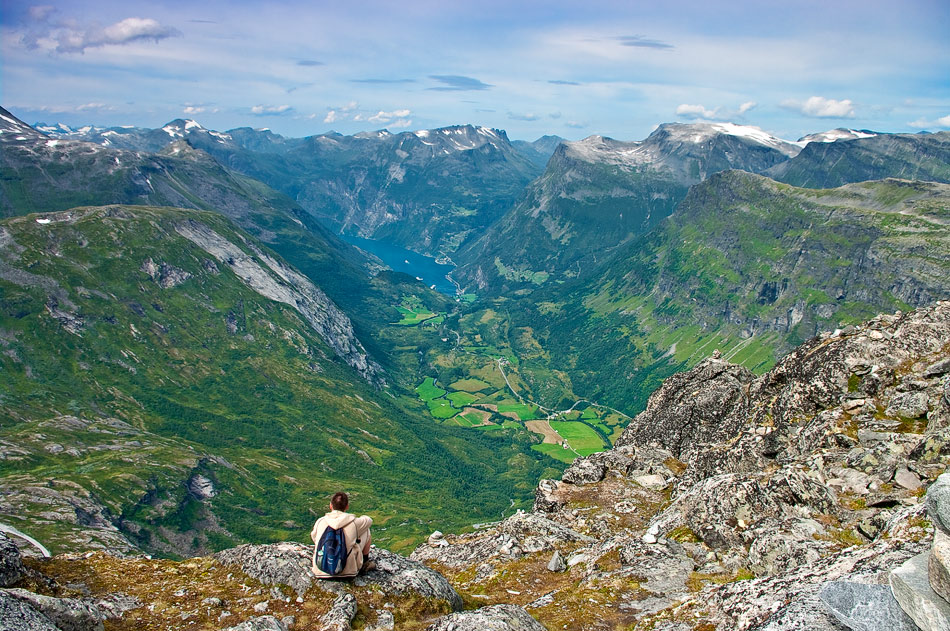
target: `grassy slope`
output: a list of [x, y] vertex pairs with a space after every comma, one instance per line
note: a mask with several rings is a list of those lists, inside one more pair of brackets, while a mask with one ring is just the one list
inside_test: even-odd
[[513, 323], [530, 326], [555, 365], [567, 370], [577, 393], [636, 412], [665, 377], [721, 349], [726, 357], [760, 372], [770, 367], [781, 353], [820, 330], [864, 319], [873, 314], [948, 297], [943, 279], [949, 270], [950, 231], [947, 227], [950, 193], [945, 186], [886, 180], [827, 190], [801, 190], [736, 170], [720, 174], [693, 188], [676, 213], [660, 227], [629, 246], [594, 284], [580, 283], [535, 292], [531, 299], [509, 307]]
[[[357, 510], [369, 512], [379, 523], [377, 541], [396, 548], [435, 528], [454, 528], [502, 512], [511, 496], [526, 503], [541, 465], [519, 454], [527, 449], [505, 436], [454, 432], [432, 424], [413, 397], [374, 390], [343, 364], [292, 308], [260, 297], [225, 268], [214, 274], [205, 265], [211, 256], [174, 233], [174, 224], [192, 216], [236, 243], [251, 237], [217, 214], [167, 209], [130, 207], [87, 212], [79, 221], [39, 224], [33, 215], [0, 223], [14, 244], [4, 247], [0, 299], [0, 369], [5, 377], [0, 399], [0, 439], [26, 445], [38, 422], [66, 414], [88, 419], [115, 417], [128, 423], [162, 448], [148, 463], [134, 456], [135, 449], [82, 452], [80, 456], [46, 452], [41, 441], [24, 459], [0, 461], [0, 475], [69, 481], [92, 490], [130, 534], [142, 526], [138, 541], [148, 548], [161, 549], [169, 544], [159, 527], [188, 533], [209, 516], [184, 491], [181, 478], [196, 470], [216, 481], [223, 491], [209, 503], [222, 533], [194, 542], [199, 547], [220, 547], [239, 540], [264, 541], [289, 537], [303, 540], [314, 510], [321, 511], [327, 494], [341, 487], [354, 492]], [[192, 277], [177, 286], [163, 289], [141, 269], [146, 258], [187, 271]], [[52, 315], [57, 309], [79, 315], [83, 324], [72, 334]], [[56, 438], [68, 448], [72, 438]]]

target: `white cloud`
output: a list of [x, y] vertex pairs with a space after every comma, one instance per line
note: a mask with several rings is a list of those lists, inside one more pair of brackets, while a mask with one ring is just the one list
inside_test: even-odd
[[[380, 111], [376, 114], [366, 119], [369, 122], [376, 124], [387, 124], [394, 120], [398, 123], [403, 121], [397, 119], [406, 119], [411, 115], [411, 111], [408, 109], [402, 109], [390, 112]], [[402, 126], [394, 123], [393, 126], [395, 127]]]
[[83, 53], [86, 49], [114, 45], [124, 45], [139, 41], [152, 40], [156, 42], [166, 38], [181, 35], [177, 29], [163, 25], [151, 18], [130, 17], [103, 28], [93, 26], [89, 27], [69, 26], [52, 29], [50, 35], [57, 43], [56, 52], [65, 53]]
[[925, 120], [923, 117], [915, 121], [908, 123], [909, 126], [914, 128], [921, 129], [937, 128], [950, 129], [950, 114], [933, 120]]
[[540, 116], [532, 112], [522, 113], [515, 113], [509, 111], [507, 115], [510, 120], [526, 121], [528, 122], [540, 120]]
[[334, 110], [330, 110], [327, 114], [323, 121], [325, 123], [333, 123], [337, 121], [337, 112]]
[[718, 107], [711, 109], [707, 109], [703, 104], [682, 104], [677, 107], [675, 112], [677, 116], [692, 119], [715, 120], [729, 120], [742, 117], [745, 113], [756, 107], [757, 103], [753, 101], [748, 101], [739, 105], [738, 109], [734, 110], [722, 107]]
[[293, 110], [291, 106], [286, 104], [284, 105], [256, 105], [251, 108], [251, 113], [257, 115], [276, 115], [288, 113]]
[[89, 111], [111, 111], [115, 109], [115, 108], [104, 103], [98, 102], [91, 102], [89, 103], [83, 104], [76, 106], [75, 110], [78, 112]]
[[819, 118], [855, 118], [855, 113], [854, 104], [850, 99], [836, 100], [818, 96], [813, 96], [803, 102], [790, 99], [784, 101], [779, 105], [784, 108], [799, 112], [805, 116]]
[[676, 115], [694, 119], [702, 118], [709, 120], [717, 119], [719, 108], [711, 110], [706, 109], [704, 105], [698, 104], [694, 105], [688, 104], [681, 104], [676, 109]]

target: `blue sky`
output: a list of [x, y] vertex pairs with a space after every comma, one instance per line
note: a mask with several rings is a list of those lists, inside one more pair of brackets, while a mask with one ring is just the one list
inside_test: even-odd
[[644, 138], [659, 122], [721, 120], [758, 126], [787, 140], [839, 126], [896, 132], [950, 129], [950, 5], [947, 0], [859, 1], [577, 1], [330, 1], [226, 2], [216, 0], [29, 3], [3, 0], [0, 33], [0, 103], [27, 122], [157, 127], [174, 118], [193, 118], [206, 127], [222, 130], [240, 126], [267, 127], [286, 136], [303, 136], [334, 130], [345, 133], [385, 128], [395, 131], [471, 123], [507, 130], [511, 138], [534, 139], [547, 133], [575, 139], [596, 133], [627, 140]]

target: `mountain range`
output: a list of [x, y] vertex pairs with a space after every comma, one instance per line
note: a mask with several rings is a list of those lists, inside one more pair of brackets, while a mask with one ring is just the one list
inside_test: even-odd
[[[467, 125], [400, 133], [324, 134], [295, 140], [247, 127], [218, 132], [181, 119], [158, 129], [28, 126], [4, 109], [0, 113], [0, 296], [0, 369], [11, 378], [0, 392], [4, 519], [58, 541], [60, 551], [100, 546], [173, 555], [199, 553], [242, 542], [304, 536], [310, 512], [342, 484], [378, 518], [381, 544], [402, 549], [436, 527], [456, 529], [530, 504], [537, 479], [557, 475], [574, 457], [609, 448], [663, 380], [717, 352], [756, 373], [768, 371], [786, 352], [815, 334], [853, 324], [883, 311], [908, 310], [948, 298], [948, 133], [911, 135], [835, 129], [789, 143], [754, 128], [724, 123], [664, 124], [643, 141], [626, 142], [595, 136], [573, 143], [554, 137], [510, 142], [503, 131]], [[341, 235], [361, 235], [455, 262], [458, 295], [444, 296], [340, 240]]]

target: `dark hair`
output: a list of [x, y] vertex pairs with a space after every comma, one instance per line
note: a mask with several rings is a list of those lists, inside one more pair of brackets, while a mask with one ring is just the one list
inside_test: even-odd
[[331, 505], [333, 509], [342, 511], [348, 508], [349, 501], [346, 493], [341, 492], [337, 492], [332, 496], [331, 501]]

